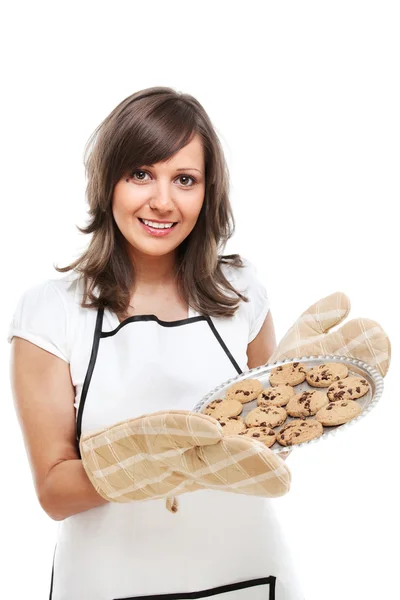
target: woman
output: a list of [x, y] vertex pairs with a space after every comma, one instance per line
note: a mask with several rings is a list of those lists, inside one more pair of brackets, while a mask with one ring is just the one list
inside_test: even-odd
[[94, 132], [85, 155], [91, 222], [80, 232], [93, 234], [87, 250], [73, 264], [56, 270], [69, 274], [34, 286], [23, 294], [15, 312], [8, 339], [13, 342], [13, 392], [31, 464], [38, 498], [47, 515], [60, 522], [54, 558], [50, 598], [54, 600], [119, 600], [130, 598], [199, 598], [213, 596], [222, 600], [299, 600], [303, 598], [273, 511], [273, 500], [211, 490], [182, 494], [177, 514], [165, 510], [165, 499], [121, 504], [106, 501], [93, 488], [80, 461], [79, 438], [84, 433], [157, 410], [179, 409], [191, 410], [199, 399], [216, 386], [243, 371], [266, 363], [276, 344], [268, 297], [250, 262], [235, 255], [220, 257], [218, 251], [233, 234], [233, 218], [228, 196], [228, 172], [219, 140], [203, 107], [193, 97], [162, 86], [135, 93], [119, 104]]

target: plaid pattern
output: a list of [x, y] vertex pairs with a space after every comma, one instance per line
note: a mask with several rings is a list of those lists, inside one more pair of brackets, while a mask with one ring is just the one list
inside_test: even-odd
[[386, 333], [378, 323], [369, 319], [361, 318], [351, 320], [333, 332], [328, 333], [330, 329], [342, 322], [348, 315], [350, 311], [350, 300], [346, 295], [340, 292], [336, 292], [320, 300], [307, 309], [287, 332], [268, 361], [270, 363], [287, 358], [299, 358], [303, 356], [335, 354], [354, 358], [363, 361], [377, 369], [382, 376], [386, 375], [390, 365], [391, 349], [390, 341]]
[[262, 443], [256, 440], [236, 436], [224, 438], [221, 425], [210, 416], [178, 410], [158, 412], [125, 421], [112, 426], [81, 436], [80, 447], [83, 465], [94, 487], [101, 496], [110, 501], [125, 502], [168, 497], [167, 507], [174, 512], [177, 508], [176, 495], [205, 488], [266, 497], [277, 497], [286, 494], [290, 489], [291, 475], [284, 461]]

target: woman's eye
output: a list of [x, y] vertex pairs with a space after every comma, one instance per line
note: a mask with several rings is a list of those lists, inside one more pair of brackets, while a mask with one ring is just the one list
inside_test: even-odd
[[[139, 173], [142, 174], [146, 175], [147, 173], [143, 171], [139, 170], [138, 171], [134, 171], [131, 175], [131, 177], [135, 179], [135, 177], [134, 176]], [[138, 180], [138, 181], [142, 181], [145, 180], [141, 178], [139, 179]]]
[[195, 183], [195, 181], [193, 177], [186, 175], [182, 175], [177, 179], [186, 180], [186, 181], [191, 179], [192, 183], [191, 185], [187, 185], [186, 183], [183, 184], [185, 188], [186, 187], [192, 187]]
[[[186, 175], [180, 175], [177, 180], [181, 180], [181, 183], [182, 187], [192, 187], [196, 182], [196, 181], [192, 176]], [[131, 173], [131, 178], [139, 182], [146, 181], [144, 177], [142, 177], [148, 175], [148, 173], [142, 170], [138, 170]], [[134, 176], [138, 174], [140, 175], [139, 179]], [[189, 181], [193, 182], [189, 184], [188, 181]]]

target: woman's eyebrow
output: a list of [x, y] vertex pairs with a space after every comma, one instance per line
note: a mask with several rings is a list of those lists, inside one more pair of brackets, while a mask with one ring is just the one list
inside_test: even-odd
[[[202, 171], [194, 167], [186, 167], [184, 168], [180, 168], [176, 169], [176, 171], [180, 171], [195, 170], [202, 174]], [[148, 164], [146, 165], [143, 166], [154, 167], [154, 164]]]

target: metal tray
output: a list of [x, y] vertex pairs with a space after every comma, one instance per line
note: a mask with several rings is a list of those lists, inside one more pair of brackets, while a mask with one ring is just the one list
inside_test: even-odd
[[[211, 391], [201, 399], [192, 411], [201, 412], [209, 403], [218, 398], [223, 398], [228, 388], [234, 383], [253, 378], [258, 379], [262, 384], [264, 388], [269, 388], [269, 375], [272, 369], [278, 366], [295, 362], [302, 362], [308, 368], [327, 362], [337, 362], [346, 364], [349, 370], [348, 376], [359, 376], [364, 378], [368, 381], [370, 388], [367, 394], [360, 398], [355, 400], [361, 406], [362, 410], [358, 416], [345, 424], [329, 427], [324, 427], [323, 435], [318, 438], [299, 444], [288, 446], [282, 446], [276, 441], [271, 448], [273, 451], [282, 453], [288, 450], [300, 448], [319, 441], [351, 426], [362, 418], [375, 406], [382, 395], [384, 385], [382, 376], [377, 370], [368, 364], [357, 359], [336, 355], [320, 355], [316, 356], [307, 356], [285, 359], [249, 370], [242, 374], [226, 381]], [[296, 394], [307, 390], [316, 390], [326, 392], [328, 388], [319, 388], [311, 386], [306, 381], [294, 387]], [[257, 399], [243, 405], [243, 410], [240, 416], [244, 417], [252, 410], [257, 407]], [[299, 419], [288, 415], [284, 425], [273, 429], [277, 432], [290, 421]], [[314, 415], [305, 419], [315, 419]]]

